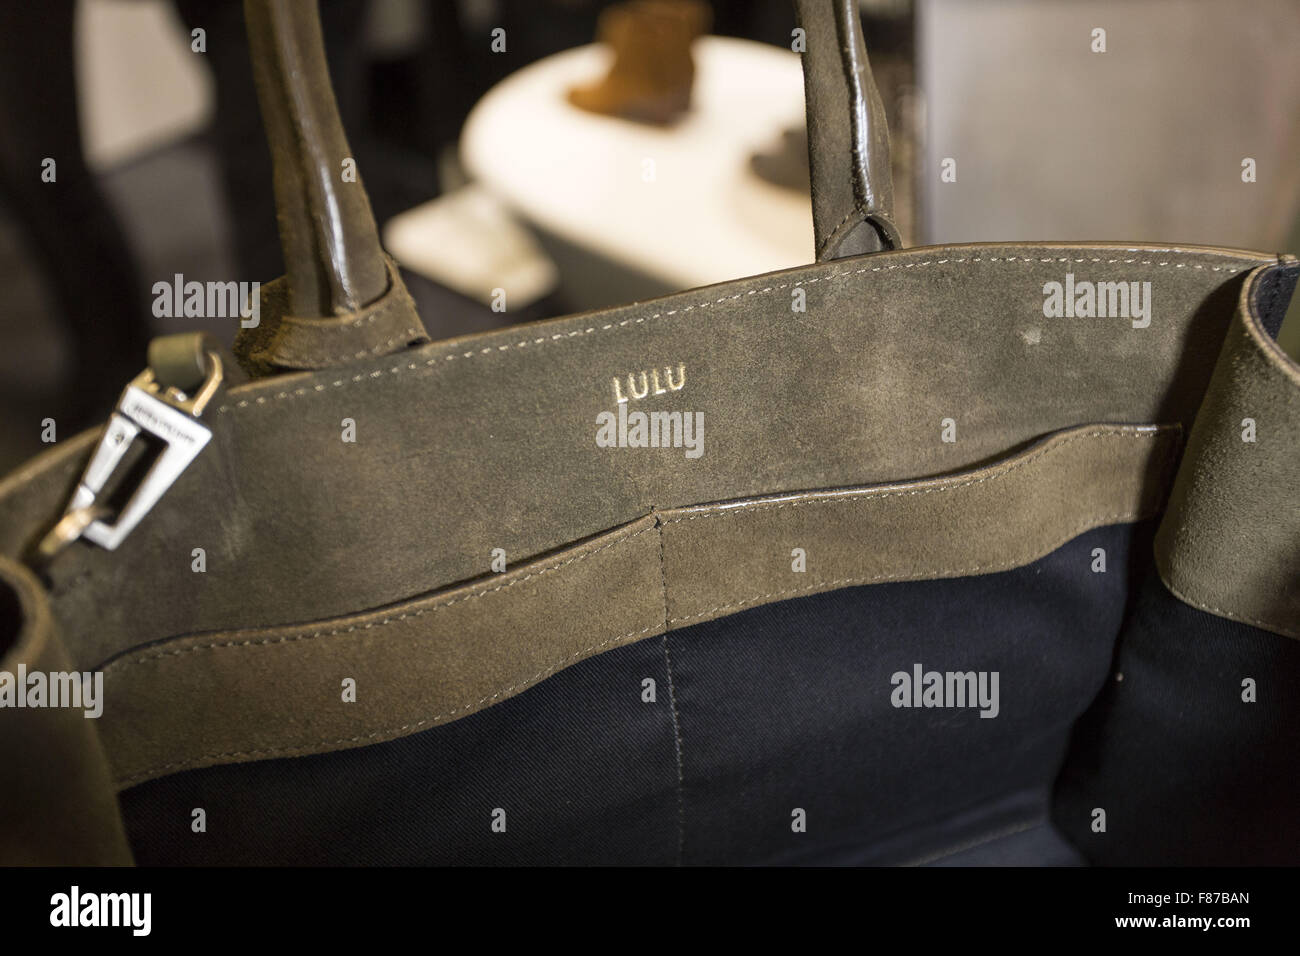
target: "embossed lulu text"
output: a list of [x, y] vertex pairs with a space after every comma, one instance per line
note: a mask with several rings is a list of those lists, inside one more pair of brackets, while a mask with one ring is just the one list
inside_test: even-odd
[[628, 374], [625, 380], [627, 384], [627, 393], [622, 390], [623, 381], [618, 376], [612, 379], [616, 402], [623, 403], [630, 399], [639, 400], [651, 395], [661, 395], [683, 389], [686, 381], [686, 372], [684, 364], [678, 364], [675, 369], [670, 366], [658, 367]]

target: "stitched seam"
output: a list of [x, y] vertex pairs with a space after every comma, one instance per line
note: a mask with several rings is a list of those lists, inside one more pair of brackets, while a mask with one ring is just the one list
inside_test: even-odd
[[813, 498], [805, 501], [759, 502], [739, 508], [691, 515], [669, 519], [664, 524], [703, 519], [734, 516], [806, 506], [833, 504], [894, 497], [922, 495], [952, 491], [999, 479], [1028, 464], [1079, 439], [1094, 437], [1143, 438], [1150, 439], [1172, 437], [1168, 431], [1144, 432], [1097, 430], [1066, 437], [1031, 455], [980, 478], [924, 489], [907, 491], [903, 490], [875, 492], [829, 498]]
[[275, 638], [249, 639], [237, 641], [217, 641], [171, 650], [117, 658], [99, 668], [106, 672], [116, 665], [131, 663], [139, 664], [163, 658], [183, 655], [200, 651], [226, 648], [293, 643], [367, 630], [409, 619], [413, 619], [438, 610], [504, 590], [546, 573], [556, 571], [573, 563], [632, 540], [657, 528], [652, 526], [607, 544], [576, 555], [556, 564], [534, 571], [520, 578], [496, 586], [492, 588], [442, 602], [434, 605], [364, 624], [307, 633], [294, 633]]
[[[830, 504], [896, 496], [911, 496], [946, 491], [1000, 478], [1012, 471], [1064, 446], [1075, 440], [1092, 437], [1113, 437], [1154, 438], [1165, 437], [1169, 431], [1141, 432], [1110, 430], [1096, 430], [1066, 437], [1042, 449], [1025, 459], [1005, 466], [1001, 470], [983, 477], [956, 484], [921, 490], [905, 491], [872, 492], [842, 497], [813, 499], [808, 501], [775, 503], [759, 502], [744, 508], [659, 520], [660, 525], [670, 524], [707, 518], [734, 516], [762, 510], [775, 510], [819, 504]], [[52, 593], [51, 598], [62, 598], [85, 582], [92, 574], [86, 571]], [[1178, 444], [1175, 440], [1171, 447], [1171, 455], [1177, 455]], [[1181, 431], [1181, 426], [1174, 426], [1174, 430]]]
[[388, 320], [394, 316], [394, 310], [385, 305], [381, 308], [376, 308], [368, 314], [360, 318], [343, 321], [336, 319], [309, 318], [296, 316], [284, 316], [280, 323], [282, 327], [302, 330], [315, 335], [329, 335], [333, 333], [346, 333], [372, 324], [381, 318]]
[[685, 820], [684, 799], [684, 762], [682, 737], [680, 729], [680, 717], [676, 697], [669, 642], [670, 635], [666, 630], [663, 637], [663, 647], [670, 700], [672, 725], [675, 741], [675, 753], [677, 776], [677, 833], [676, 864], [682, 867], [684, 858]]
[[[542, 574], [556, 571], [570, 564], [634, 539], [650, 531], [658, 531], [660, 535], [660, 565], [665, 613], [665, 624], [669, 623], [666, 581], [663, 563], [662, 525], [705, 518], [724, 517], [750, 513], [761, 509], [752, 507], [740, 510], [697, 515], [665, 521], [657, 515], [655, 525], [594, 549], [579, 554], [495, 587], [365, 624], [308, 633], [289, 634], [274, 638], [248, 639], [237, 641], [216, 641], [170, 650], [118, 658], [101, 667], [105, 672], [118, 664], [140, 663], [207, 650], [238, 647], [294, 643], [370, 629], [418, 617], [463, 602], [476, 599], [523, 583]], [[1069, 437], [995, 474], [966, 482], [918, 491], [883, 492], [832, 499], [816, 499], [805, 502], [788, 502], [763, 508], [767, 511], [790, 507], [922, 494], [954, 490], [1002, 477], [1014, 470], [1077, 439], [1096, 436], [1144, 438], [1162, 437], [1162, 432], [1123, 432], [1093, 431]]]
[[346, 357], [329, 358], [323, 361], [330, 362], [346, 361], [376, 355], [385, 350], [390, 349], [396, 344], [423, 335], [420, 330], [411, 327], [384, 342], [369, 349], [356, 352], [350, 358]]
[[[350, 356], [337, 356], [319, 360], [324, 363], [332, 363], [347, 362], [363, 358], [376, 356], [387, 350], [391, 350], [396, 343], [408, 341], [425, 336], [423, 331], [412, 327], [407, 329], [395, 336], [367, 350], [359, 351]], [[279, 362], [282, 357], [277, 354], [278, 348], [274, 346], [258, 354], [264, 356], [270, 361]], [[293, 361], [292, 353], [287, 361]]]
[[659, 531], [659, 566], [661, 574], [661, 591], [663, 603], [663, 623], [664, 631], [663, 648], [670, 701], [671, 720], [674, 737], [677, 778], [677, 835], [676, 864], [681, 867], [684, 857], [685, 819], [684, 802], [684, 768], [683, 747], [670, 652], [668, 627], [669, 613], [664, 551], [664, 539], [661, 520], [656, 513], [656, 526]]
[[[211, 753], [187, 760], [160, 765], [149, 770], [118, 779], [117, 786], [123, 787], [167, 771], [194, 767], [207, 761], [243, 757], [264, 757], [313, 753], [324, 747], [333, 747], [390, 737], [433, 723], [458, 713], [470, 711], [552, 674], [577, 659], [608, 646], [614, 646], [659, 629], [662, 625], [657, 624], [598, 643], [572, 654], [567, 658], [540, 671], [532, 677], [466, 705], [420, 720], [389, 729], [311, 744], [280, 748], [267, 748]], [[669, 619], [670, 624], [688, 623], [723, 610], [743, 607], [775, 597], [809, 592], [815, 590], [898, 579], [897, 575], [881, 575], [872, 577], [850, 578], [825, 581], [795, 589], [787, 589], [717, 607], [698, 615]], [[1049, 553], [1079, 533], [1101, 522], [1139, 519], [1142, 515], [1141, 511], [1093, 518], [1069, 532], [1056, 544], [1042, 553]], [[1023, 558], [1004, 563], [930, 572], [927, 577], [935, 578], [973, 573], [977, 571], [995, 571], [1017, 566], [1033, 559]]]
[[532, 677], [470, 703], [421, 720], [384, 730], [310, 744], [289, 747], [256, 749], [205, 754], [188, 760], [159, 765], [149, 770], [116, 779], [119, 788], [166, 771], [194, 767], [206, 761], [240, 757], [258, 757], [315, 753], [322, 747], [332, 747], [392, 737], [438, 721], [459, 713], [473, 711], [494, 700], [531, 685], [565, 667], [575, 660], [604, 648], [622, 644], [658, 629], [663, 625], [657, 624], [610, 639], [575, 652], [564, 659], [540, 671]]
[[[279, 392], [270, 400], [281, 400], [308, 395], [385, 376], [432, 366], [444, 361], [463, 359], [572, 339], [710, 307], [719, 304], [752, 296], [759, 296], [793, 287], [833, 281], [866, 273], [884, 272], [953, 263], [1006, 263], [1017, 262], [1027, 265], [1046, 263], [1074, 263], [1135, 264], [1236, 274], [1247, 268], [1218, 267], [1197, 263], [1145, 260], [1138, 257], [1118, 258], [1055, 256], [1051, 257], [986, 257], [951, 257], [842, 271], [748, 291], [632, 319], [522, 340], [515, 343], [435, 356], [421, 362], [411, 362], [335, 380], [330, 386], [318, 385]], [[268, 403], [267, 395], [219, 406], [218, 413]]]
[[1174, 596], [1184, 603], [1218, 616], [1253, 625], [1294, 638], [1300, 638], [1300, 632], [1292, 627], [1276, 622], [1272, 622], [1261, 619], [1252, 618], [1240, 613], [1201, 602], [1194, 599], [1182, 592], [1170, 582], [1167, 575], [1162, 571], [1160, 575], [1163, 583]]
[[951, 569], [894, 572], [880, 575], [846, 578], [818, 582], [797, 588], [779, 590], [718, 606], [697, 614], [669, 619], [669, 624], [678, 625], [705, 619], [721, 611], [734, 610], [766, 602], [772, 599], [840, 587], [916, 579], [918, 574], [923, 574], [923, 580], [931, 580], [998, 571], [1022, 566], [1057, 549], [1080, 533], [1110, 522], [1139, 520], [1147, 514], [1145, 509], [1121, 513], [1091, 517], [1059, 538], [1051, 545], [1039, 551], [1032, 551], [1004, 562]]

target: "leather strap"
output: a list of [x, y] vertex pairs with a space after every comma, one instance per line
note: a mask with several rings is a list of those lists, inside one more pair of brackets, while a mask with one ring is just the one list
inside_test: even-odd
[[[325, 368], [399, 351], [427, 339], [423, 325], [395, 270], [389, 269], [360, 177], [343, 178], [342, 164], [351, 157], [330, 83], [316, 4], [282, 0], [245, 0], [245, 11], [258, 94], [273, 160], [277, 209], [286, 264], [287, 301], [283, 309], [298, 329], [295, 348], [280, 361], [268, 345], [275, 335], [242, 329], [235, 348], [250, 375], [263, 376], [283, 368]], [[806, 32], [804, 69], [817, 261], [898, 248], [901, 244], [893, 221], [888, 132], [882, 103], [870, 71], [855, 0], [796, 0], [797, 19]], [[385, 300], [383, 335], [371, 319], [379, 300]], [[313, 322], [321, 323], [321, 335], [311, 334]]]
[[[413, 341], [427, 341], [420, 319], [395, 270], [391, 271], [379, 241], [377, 227], [359, 175], [344, 177], [344, 164], [352, 158], [328, 76], [317, 4], [298, 0], [245, 0], [245, 13], [258, 96], [273, 160], [276, 203], [286, 267], [287, 311], [300, 323], [319, 321], [326, 329], [314, 351], [296, 357], [287, 367], [326, 367], [403, 349]], [[367, 308], [385, 298], [403, 312], [388, 322], [402, 333], [376, 338], [374, 323], [366, 321]], [[263, 339], [265, 333], [241, 334], [241, 339]], [[237, 353], [253, 351], [237, 342]], [[265, 369], [249, 368], [250, 372], [265, 374]]]
[[416, 314], [415, 306], [400, 277], [396, 263], [389, 259], [390, 288], [374, 302], [336, 318], [298, 317], [285, 311], [288, 295], [285, 280], [278, 279], [261, 287], [263, 319], [259, 327], [236, 341], [236, 356], [243, 367], [255, 375], [270, 375], [283, 370], [320, 369], [342, 366], [359, 360], [376, 358], [429, 340]]
[[806, 35], [803, 64], [817, 262], [902, 247], [893, 219], [893, 195], [887, 124], [883, 104], [871, 73], [855, 0], [795, 0], [797, 18]]

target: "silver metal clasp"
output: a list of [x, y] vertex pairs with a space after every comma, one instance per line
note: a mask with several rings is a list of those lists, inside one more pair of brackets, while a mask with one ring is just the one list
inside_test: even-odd
[[[47, 561], [80, 537], [114, 551], [155, 505], [211, 439], [211, 430], [198, 420], [223, 381], [223, 365], [216, 350], [205, 353], [206, 375], [192, 395], [157, 381], [153, 369], [146, 369], [125, 388], [60, 522], [41, 540], [37, 556]], [[113, 520], [111, 510], [99, 498], [133, 442], [142, 435], [162, 442], [162, 450]]]

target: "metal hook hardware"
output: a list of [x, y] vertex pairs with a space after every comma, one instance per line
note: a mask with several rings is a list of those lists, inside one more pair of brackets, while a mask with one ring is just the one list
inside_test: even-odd
[[[207, 351], [207, 376], [193, 395], [158, 382], [152, 369], [146, 369], [125, 388], [61, 520], [42, 540], [36, 552], [39, 559], [46, 562], [81, 537], [111, 551], [116, 549], [168, 490], [210, 440], [212, 431], [198, 420], [224, 381], [222, 361], [215, 351]], [[110, 477], [116, 471], [132, 443], [142, 434], [161, 441], [165, 446], [112, 522], [110, 509], [98, 501]]]

